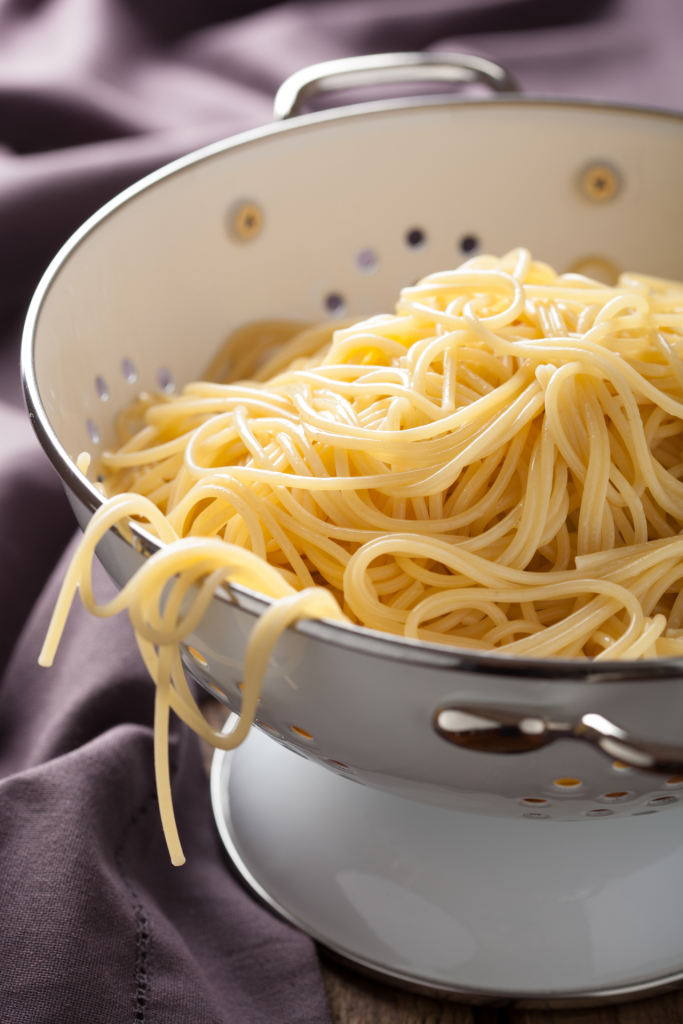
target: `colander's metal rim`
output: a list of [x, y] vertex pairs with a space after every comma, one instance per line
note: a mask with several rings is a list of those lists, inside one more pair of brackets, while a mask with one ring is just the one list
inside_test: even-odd
[[[421, 97], [354, 104], [281, 121], [213, 143], [169, 163], [130, 186], [92, 215], [66, 242], [48, 266], [30, 302], [22, 337], [21, 370], [25, 401], [32, 426], [42, 446], [69, 491], [92, 513], [104, 502], [99, 492], [77, 469], [56, 436], [40, 397], [35, 370], [35, 335], [42, 306], [63, 265], [89, 234], [122, 206], [172, 176], [230, 150], [257, 144], [272, 136], [315, 130], [320, 124], [353, 119], [360, 120], [399, 113], [408, 108], [495, 106], [549, 107], [641, 115], [683, 123], [683, 114], [668, 109], [598, 101], [506, 94], [474, 98], [446, 96]], [[324, 642], [386, 660], [400, 660], [414, 666], [447, 671], [459, 670], [491, 677], [521, 677], [545, 682], [559, 679], [585, 683], [642, 681], [653, 678], [679, 680], [683, 675], [683, 658], [599, 663], [579, 662], [567, 659], [522, 659], [511, 655], [458, 651], [430, 642], [416, 641], [361, 627], [323, 620], [306, 620], [292, 627], [299, 633]], [[240, 584], [217, 591], [216, 599], [235, 604], [255, 617], [271, 604], [269, 599]], [[146, 555], [158, 550], [161, 542], [135, 523], [131, 525]]]
[[[212, 758], [210, 774], [210, 797], [215, 823], [226, 854], [240, 882], [255, 899], [285, 921], [307, 934], [335, 959], [380, 981], [388, 982], [436, 998], [445, 997], [468, 1003], [531, 1008], [554, 1008], [565, 1009], [582, 1006], [594, 1006], [627, 1001], [638, 997], [645, 998], [680, 986], [683, 981], [683, 970], [670, 974], [645, 980], [634, 984], [610, 988], [572, 991], [549, 990], [544, 992], [527, 993], [500, 991], [491, 991], [444, 985], [433, 986], [418, 976], [390, 969], [383, 965], [359, 956], [346, 948], [333, 943], [280, 904], [255, 877], [243, 859], [235, 843], [229, 827], [230, 812], [228, 786], [232, 757], [235, 752], [216, 749]], [[232, 713], [223, 728], [224, 733], [230, 732], [237, 716]]]

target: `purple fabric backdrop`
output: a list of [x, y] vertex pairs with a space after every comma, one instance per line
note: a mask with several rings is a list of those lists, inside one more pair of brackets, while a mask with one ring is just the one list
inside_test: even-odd
[[176, 726], [173, 735], [175, 801], [188, 864], [180, 870], [169, 867], [155, 803], [151, 735], [153, 695], [125, 621], [94, 621], [75, 605], [54, 670], [40, 670], [35, 662], [69, 552], [74, 523], [57, 479], [34, 439], [21, 404], [17, 341], [28, 299], [50, 257], [85, 217], [128, 184], [154, 168], [202, 144], [269, 121], [273, 94], [286, 75], [307, 64], [354, 53], [422, 48], [463, 50], [497, 58], [513, 72], [527, 91], [615, 99], [683, 109], [683, 7], [678, 0], [420, 0], [356, 0], [288, 3], [268, 8], [249, 0], [0, 0], [0, 516], [2, 677], [0, 699], [0, 1019], [14, 1024], [69, 1021], [322, 1022], [329, 1020], [314, 948], [308, 939], [255, 905], [234, 882], [221, 858], [195, 738]]

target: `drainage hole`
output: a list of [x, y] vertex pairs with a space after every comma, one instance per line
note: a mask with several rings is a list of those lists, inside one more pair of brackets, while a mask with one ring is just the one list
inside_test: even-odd
[[563, 777], [554, 780], [553, 785], [561, 790], [571, 790], [576, 789], [582, 785], [582, 780], [571, 777]]
[[344, 763], [338, 761], [333, 759], [324, 759], [324, 762], [334, 768], [346, 772], [353, 773], [354, 770], [349, 766]]
[[476, 235], [467, 235], [459, 240], [459, 247], [462, 253], [467, 254], [471, 254], [478, 250], [480, 243]]
[[360, 271], [367, 273], [371, 273], [376, 270], [379, 262], [376, 253], [370, 249], [363, 249], [357, 253], [355, 262]]
[[324, 305], [326, 309], [333, 317], [342, 317], [346, 311], [346, 303], [343, 297], [337, 293], [329, 293], [324, 300]]
[[290, 731], [294, 733], [298, 737], [308, 741], [313, 741], [313, 737], [310, 733], [303, 729], [294, 725], [290, 726]]
[[209, 681], [206, 681], [208, 685], [222, 703], [228, 704], [228, 699], [221, 689], [213, 683]]
[[635, 794], [629, 791], [614, 791], [603, 794], [598, 799], [609, 802], [620, 802], [628, 799], [634, 796]]
[[422, 229], [415, 227], [407, 231], [405, 237], [406, 244], [411, 248], [416, 249], [423, 248], [426, 244], [426, 234]]
[[123, 358], [121, 365], [121, 371], [125, 381], [129, 384], [134, 384], [138, 378], [138, 374], [135, 365], [130, 358]]
[[200, 666], [204, 668], [208, 666], [208, 661], [197, 649], [192, 646], [188, 645], [187, 648], [187, 652], [196, 663]]
[[172, 393], [175, 389], [175, 381], [171, 372], [167, 368], [163, 367], [158, 370], [157, 377], [158, 384], [163, 392], [167, 394]]
[[272, 726], [261, 720], [255, 720], [255, 724], [260, 727], [266, 730], [275, 736], [282, 738], [281, 733], [276, 729]]
[[[239, 682], [238, 687], [239, 691], [242, 692], [244, 691], [244, 684], [240, 683]], [[257, 698], [257, 704], [261, 703], [261, 697]]]
[[250, 241], [257, 237], [262, 229], [264, 221], [263, 211], [256, 203], [250, 200], [240, 200], [229, 210], [228, 221], [229, 230], [234, 238], [239, 241], [246, 242]]

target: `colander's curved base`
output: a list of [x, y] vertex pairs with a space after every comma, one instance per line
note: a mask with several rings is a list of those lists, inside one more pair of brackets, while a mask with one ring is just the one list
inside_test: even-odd
[[390, 981], [474, 1001], [615, 1001], [649, 994], [683, 980], [683, 816], [678, 807], [632, 818], [578, 822], [491, 818], [437, 808], [373, 790], [343, 778], [277, 744], [254, 729], [245, 744], [233, 754], [215, 753], [212, 771], [212, 804], [220, 834], [230, 857], [246, 885], [268, 905], [346, 961]]

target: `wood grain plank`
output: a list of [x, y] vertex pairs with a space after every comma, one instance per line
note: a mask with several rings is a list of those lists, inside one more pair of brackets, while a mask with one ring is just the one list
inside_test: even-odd
[[409, 994], [353, 973], [323, 960], [321, 966], [333, 1024], [683, 1024], [683, 990], [661, 996], [618, 1005], [591, 1008], [560, 1010], [499, 1009], [484, 1006], [476, 1007]]
[[[618, 1024], [619, 1019], [617, 1015], [618, 1008], [614, 1006], [605, 1007], [563, 1010], [511, 1010], [508, 1014], [508, 1024]], [[638, 1020], [645, 1021], [646, 1017]]]
[[617, 1007], [618, 1013], [617, 1024], [683, 1024], [683, 988], [676, 991], [655, 998], [627, 1004]]
[[656, 997], [605, 1007], [569, 1010], [514, 1010], [508, 1011], [506, 1024], [683, 1024], [683, 989]]
[[330, 1012], [333, 1024], [476, 1024], [474, 1008], [449, 1001], [435, 1000], [390, 987], [356, 974], [323, 960], [321, 966]]

